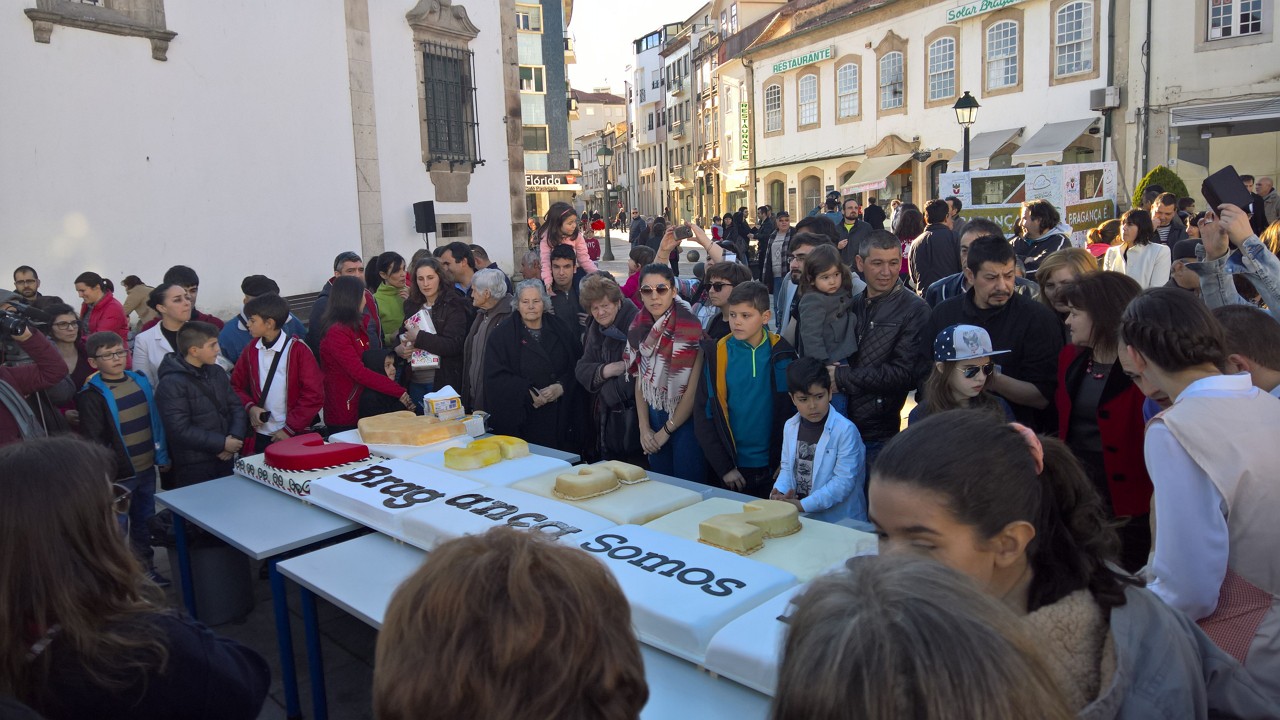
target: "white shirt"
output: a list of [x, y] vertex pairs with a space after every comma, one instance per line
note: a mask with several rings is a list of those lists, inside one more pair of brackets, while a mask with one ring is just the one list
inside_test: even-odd
[[273, 345], [267, 346], [262, 338], [257, 340], [259, 372], [259, 391], [264, 386], [273, 361], [277, 354], [281, 356], [275, 375], [266, 397], [261, 399], [259, 406], [271, 413], [271, 419], [256, 430], [259, 434], [270, 435], [280, 430], [285, 426], [287, 413], [286, 398], [288, 357], [292, 344], [287, 333], [281, 332]]
[[[1164, 424], [1155, 421], [1147, 429], [1144, 448], [1147, 467], [1153, 483], [1157, 528], [1152, 557], [1144, 573], [1148, 580], [1148, 588], [1168, 604], [1197, 621], [1214, 612], [1227, 570], [1230, 545], [1226, 502], [1204, 470], [1196, 464]], [[1175, 402], [1191, 397], [1243, 398], [1254, 390], [1248, 373], [1207, 377], [1192, 383], [1179, 395]]]

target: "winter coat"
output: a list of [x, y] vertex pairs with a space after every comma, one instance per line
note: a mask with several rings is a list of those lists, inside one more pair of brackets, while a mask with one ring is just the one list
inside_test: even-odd
[[[283, 431], [290, 436], [298, 435], [312, 425], [323, 407], [325, 394], [324, 379], [312, 352], [303, 341], [286, 332], [288, 355], [284, 368], [277, 368], [273, 384], [284, 382], [286, 415]], [[240, 355], [231, 375], [231, 384], [240, 402], [246, 411], [253, 406], [263, 407], [262, 388], [265, 378], [261, 376], [261, 368], [259, 343], [255, 340], [248, 345]]]
[[1145, 245], [1135, 245], [1127, 248], [1123, 245], [1112, 246], [1107, 249], [1102, 264], [1102, 270], [1123, 273], [1134, 279], [1144, 289], [1163, 286], [1169, 281], [1171, 268], [1171, 252], [1169, 247], [1158, 243], [1153, 242]]
[[849, 395], [847, 414], [857, 427], [864, 441], [882, 441], [893, 437], [901, 427], [901, 411], [907, 396], [930, 371], [929, 354], [934, 336], [928, 333], [929, 309], [925, 302], [899, 282], [886, 294], [870, 299], [864, 291], [855, 296], [853, 310], [857, 318], [858, 352], [849, 359], [849, 365], [836, 368], [836, 381], [839, 391]]
[[597, 399], [604, 408], [614, 409], [627, 405], [634, 407], [634, 378], [628, 378], [626, 373], [605, 380], [601, 375], [603, 367], [610, 363], [622, 360], [627, 343], [627, 332], [639, 311], [634, 304], [623, 298], [613, 324], [607, 328], [603, 328], [593, 320], [587, 325], [583, 352], [575, 367], [575, 376], [583, 388]]
[[843, 262], [851, 268], [856, 268], [856, 257], [862, 241], [866, 237], [872, 232], [872, 226], [860, 219], [855, 221], [852, 226], [846, 228], [844, 220], [842, 216], [840, 221], [836, 222], [836, 228], [842, 240], [847, 240], [845, 247], [839, 250]]
[[[120, 430], [118, 410], [114, 396], [100, 375], [95, 372], [76, 395], [75, 405], [80, 417], [78, 432], [93, 443], [110, 448], [116, 460], [116, 472], [114, 478], [118, 480], [132, 478], [136, 474], [133, 463], [128, 453]], [[156, 451], [153, 463], [157, 466], [168, 465], [170, 461], [164, 425], [155, 395], [151, 385], [144, 375], [131, 371], [125, 372], [143, 391], [149, 408], [152, 436]]]
[[[327, 329], [324, 325], [324, 319], [334, 278], [330, 278], [322, 288], [313, 305], [309, 318], [306, 340], [307, 344], [317, 355], [320, 360], [320, 349], [322, 340]], [[383, 341], [381, 323], [378, 312], [377, 301], [371, 292], [365, 290], [365, 308], [363, 314], [363, 327], [368, 341], [371, 347], [382, 347]]]
[[153, 388], [158, 388], [160, 378], [159, 369], [165, 357], [175, 350], [164, 334], [161, 325], [157, 324], [139, 333], [135, 338], [132, 356], [132, 369], [144, 375], [150, 382]]
[[[219, 335], [220, 356], [218, 361], [229, 373], [234, 368], [242, 352], [256, 341], [250, 334], [247, 327], [247, 320], [243, 312], [226, 323]], [[307, 329], [295, 315], [291, 313], [282, 330], [292, 337], [302, 341], [307, 335]]]
[[[692, 418], [698, 443], [717, 479], [737, 468], [737, 448], [727, 412], [729, 389], [726, 382], [728, 350], [727, 343], [733, 341], [732, 335], [716, 341], [705, 338], [700, 342], [704, 360], [701, 377], [697, 379], [697, 393]], [[789, 342], [778, 335], [769, 332], [771, 347], [767, 372], [772, 382], [773, 407], [769, 446], [769, 467], [779, 467], [782, 453], [783, 426], [795, 410], [787, 389], [786, 369], [797, 356]]]
[[927, 226], [924, 232], [911, 243], [908, 260], [910, 276], [918, 295], [923, 296], [930, 285], [963, 269], [961, 265], [959, 239], [946, 224], [936, 223]]
[[[573, 448], [574, 396], [577, 386], [574, 370], [582, 352], [576, 330], [550, 312], [543, 312], [541, 340], [533, 339], [522, 318], [515, 315], [499, 326], [489, 337], [484, 359], [486, 395], [490, 398], [501, 398], [501, 403], [490, 402], [486, 410], [491, 414], [490, 423], [494, 433], [518, 436], [531, 443], [567, 450]], [[558, 382], [564, 389], [563, 396], [553, 402], [534, 409], [530, 390], [545, 388]]]
[[484, 377], [485, 356], [489, 337], [496, 328], [510, 317], [514, 310], [513, 297], [507, 294], [491, 310], [479, 310], [472, 322], [464, 342], [464, 355], [463, 359], [464, 377], [462, 392], [464, 406], [473, 411], [486, 409]]
[[387, 283], [381, 283], [373, 293], [376, 303], [380, 324], [383, 330], [383, 346], [394, 346], [396, 342], [396, 335], [404, 322], [406, 299], [401, 297], [399, 289]]
[[[415, 341], [415, 348], [440, 356], [440, 366], [435, 370], [433, 385], [437, 390], [449, 385], [461, 394], [465, 383], [464, 349], [469, 326], [468, 299], [448, 288], [443, 288], [430, 312], [436, 333], [419, 332]], [[410, 299], [403, 302], [403, 317], [408, 318], [418, 313], [423, 304]]]
[[159, 374], [162, 380], [155, 394], [163, 423], [171, 460], [176, 466], [193, 465], [212, 461], [217, 454], [222, 453], [228, 436], [243, 440], [249, 429], [246, 411], [232, 389], [227, 375], [217, 364], [195, 368], [172, 352], [160, 363]]
[[157, 313], [146, 304], [153, 287], [139, 284], [127, 291], [126, 298], [122, 305], [122, 309], [127, 318], [133, 312], [137, 312], [137, 319], [132, 326], [140, 330], [143, 325], [159, 319]]
[[863, 219], [874, 229], [880, 230], [885, 229], [884, 226], [886, 219], [886, 215], [884, 210], [880, 205], [870, 204], [865, 209], [863, 215]]
[[323, 336], [320, 352], [325, 388], [324, 413], [325, 424], [331, 426], [353, 426], [357, 424], [361, 392], [379, 392], [399, 399], [407, 390], [388, 378], [384, 373], [371, 371], [364, 365], [363, 354], [370, 349], [370, 339], [363, 333], [359, 334], [349, 326], [335, 323]]
[[85, 336], [104, 331], [113, 332], [119, 335], [127, 348], [130, 329], [126, 314], [120, 302], [116, 300], [111, 292], [105, 292], [102, 298], [92, 306], [83, 302], [80, 313], [81, 318], [85, 320], [87, 330]]
[[[363, 418], [406, 410], [397, 398], [379, 392], [364, 392], [359, 395], [359, 418]], [[386, 375], [385, 362], [388, 356], [393, 357], [396, 368], [396, 376], [394, 380], [397, 384], [405, 385], [406, 364], [395, 355], [394, 349], [380, 348], [367, 350], [362, 357], [363, 363], [366, 368], [373, 372]]]
[[[19, 366], [0, 366], [0, 381], [8, 384], [20, 395], [26, 396], [54, 386], [68, 376], [66, 365], [51, 341], [40, 332], [34, 332], [28, 340], [15, 343], [31, 357], [33, 363]], [[0, 446], [23, 439], [20, 423], [13, 417], [4, 404], [0, 402]]]
[[[815, 446], [811, 469], [812, 492], [800, 501], [805, 513], [811, 517], [833, 523], [848, 518], [867, 521], [865, 446], [856, 426], [845, 417], [832, 409], [828, 413], [822, 432]], [[787, 420], [783, 430], [782, 456], [778, 475], [773, 488], [784, 495], [796, 488], [796, 457], [801, 416], [797, 414]]]
[[1035, 276], [1041, 262], [1049, 255], [1059, 250], [1072, 247], [1071, 239], [1062, 233], [1050, 232], [1035, 240], [1030, 240], [1024, 237], [1016, 239], [1013, 243], [1014, 254], [1022, 260], [1025, 271], [1025, 275], [1028, 279], [1035, 280]]

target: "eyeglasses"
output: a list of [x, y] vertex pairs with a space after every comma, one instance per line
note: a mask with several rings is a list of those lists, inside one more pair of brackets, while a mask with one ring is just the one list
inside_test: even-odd
[[784, 263], [790, 264], [794, 260], [799, 260], [802, 264], [808, 256], [808, 252], [803, 254], [789, 254], [784, 256]]
[[671, 290], [670, 286], [663, 284], [655, 286], [642, 286], [640, 289], [642, 296], [649, 297], [654, 296], [652, 295], [664, 296]]
[[15, 280], [14, 282], [15, 286], [35, 285], [38, 284], [38, 280], [34, 279], [27, 280]]
[[984, 376], [990, 376], [994, 371], [994, 363], [990, 362], [981, 366], [971, 366], [962, 370], [962, 376], [966, 379], [974, 379], [980, 370]]
[[52, 323], [52, 327], [57, 329], [61, 329], [65, 330], [74, 328], [78, 326], [78, 321], [62, 321]]
[[113, 497], [112, 507], [117, 514], [124, 515], [128, 513], [131, 505], [131, 491], [122, 485], [118, 484], [112, 484]]
[[117, 352], [105, 353], [95, 356], [95, 359], [100, 360], [119, 360], [127, 357], [128, 353], [125, 351], [115, 351]]
[[719, 292], [726, 288], [726, 287], [731, 288], [735, 287], [735, 284], [727, 282], [711, 282], [713, 283], [708, 283], [708, 287], [712, 290]]

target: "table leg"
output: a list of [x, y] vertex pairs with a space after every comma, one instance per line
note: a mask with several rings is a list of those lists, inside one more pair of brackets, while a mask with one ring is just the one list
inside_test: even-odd
[[198, 619], [194, 591], [189, 547], [185, 519], [176, 513], [172, 513], [174, 533], [181, 591], [184, 603], [188, 613], [193, 619]]
[[300, 586], [300, 592], [305, 629], [309, 669], [311, 684], [314, 716], [316, 720], [327, 720], [327, 703], [320, 633], [319, 629], [315, 595], [305, 587]]
[[278, 559], [270, 559], [268, 563], [277, 633], [278, 648], [281, 666], [281, 672], [286, 702], [286, 712], [289, 720], [299, 720], [302, 716], [296, 670], [287, 600], [287, 588], [284, 577], [277, 569]]

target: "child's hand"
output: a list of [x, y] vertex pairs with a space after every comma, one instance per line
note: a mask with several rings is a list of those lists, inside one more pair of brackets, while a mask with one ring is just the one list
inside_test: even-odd
[[785, 500], [787, 496], [780, 492], [777, 488], [772, 488], [770, 494], [770, 500], [774, 500], [779, 501]]
[[836, 365], [826, 365], [828, 371], [831, 384], [834, 387], [836, 384]]
[[256, 430], [262, 426], [261, 413], [263, 412], [263, 408], [253, 405], [248, 410], [248, 415], [251, 426]]
[[283, 441], [289, 439], [290, 435], [283, 429], [282, 429], [272, 434], [272, 440], [276, 442]]
[[408, 392], [404, 392], [399, 399], [402, 405], [409, 410], [416, 410], [416, 405]]
[[243, 446], [243, 441], [234, 437], [229, 435], [224, 442], [224, 451], [233, 455], [235, 453], [239, 451]]
[[738, 469], [736, 467], [724, 475], [722, 479], [726, 487], [735, 491], [742, 491], [745, 487], [745, 479]]

